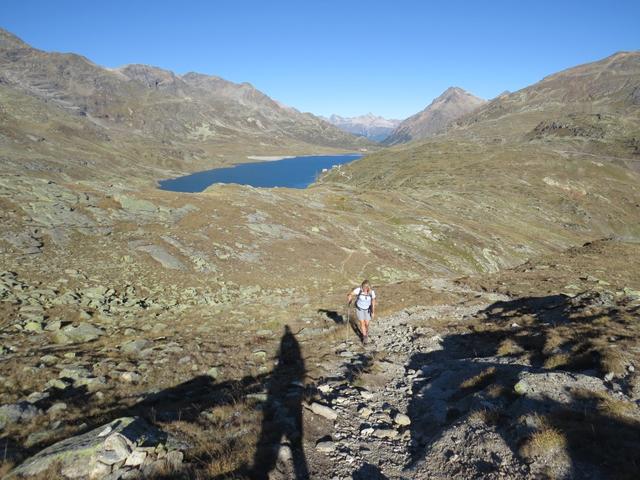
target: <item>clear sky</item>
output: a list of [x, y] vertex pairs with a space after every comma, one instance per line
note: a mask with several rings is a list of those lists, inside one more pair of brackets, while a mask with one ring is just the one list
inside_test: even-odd
[[483, 98], [491, 98], [506, 90], [515, 91], [561, 69], [602, 58], [620, 50], [640, 50], [640, 0], [522, 1], [334, 0], [260, 1], [224, 0], [198, 1], [84, 0], [0, 0], [0, 25], [38, 49], [79, 53], [101, 65], [113, 67], [129, 63], [151, 64], [180, 73], [191, 71], [217, 75], [236, 82], [248, 81], [271, 97], [302, 110], [324, 115], [334, 113], [349, 116], [371, 112], [391, 118], [403, 118], [420, 110], [449, 86], [459, 86]]

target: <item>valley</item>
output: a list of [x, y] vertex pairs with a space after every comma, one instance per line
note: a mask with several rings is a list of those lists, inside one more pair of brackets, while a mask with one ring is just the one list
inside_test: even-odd
[[[387, 147], [349, 135], [314, 116], [281, 105], [250, 86], [198, 74], [179, 75], [139, 64], [110, 71], [76, 55], [41, 52], [4, 31], [0, 39], [0, 418], [3, 473], [36, 478], [453, 478], [585, 478], [634, 478], [640, 446], [637, 327], [639, 298], [640, 166], [640, 53], [627, 52], [550, 76], [539, 83], [492, 100], [434, 128], [432, 136]], [[346, 154], [363, 153], [365, 157], [331, 170], [305, 189], [215, 184], [196, 194], [157, 189], [156, 180], [255, 160], [249, 157]], [[361, 346], [345, 305], [346, 292], [368, 277], [381, 299], [372, 327], [373, 345]]]

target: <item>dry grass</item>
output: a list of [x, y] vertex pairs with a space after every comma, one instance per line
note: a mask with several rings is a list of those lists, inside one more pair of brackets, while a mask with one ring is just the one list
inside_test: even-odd
[[13, 462], [8, 461], [4, 461], [0, 463], [0, 478], [2, 478], [10, 472], [14, 467], [15, 466]]
[[500, 419], [500, 415], [498, 411], [494, 410], [486, 409], [478, 409], [480, 410], [475, 410], [470, 413], [468, 418], [471, 423], [489, 425], [497, 425]]
[[206, 421], [196, 423], [180, 421], [173, 422], [166, 426], [167, 430], [188, 439], [194, 446], [188, 453], [190, 460], [194, 462], [199, 475], [203, 478], [209, 478], [227, 475], [235, 479], [243, 469], [252, 462], [255, 451], [255, 445], [259, 435], [261, 418], [256, 409], [245, 403], [237, 403], [233, 405], [226, 405], [214, 408], [203, 415]]
[[552, 456], [566, 451], [567, 446], [567, 442], [566, 438], [560, 430], [544, 424], [540, 429], [531, 434], [524, 444], [521, 449], [521, 454], [528, 458], [533, 458], [543, 456]]
[[496, 374], [496, 367], [490, 367], [485, 369], [476, 375], [465, 380], [460, 384], [460, 389], [474, 389], [481, 388], [485, 386], [491, 381], [493, 380]]
[[499, 356], [509, 356], [516, 355], [520, 354], [524, 352], [524, 350], [518, 343], [509, 338], [503, 340], [495, 353]]
[[553, 355], [547, 358], [544, 362], [544, 368], [549, 369], [554, 369], [566, 366], [570, 361], [571, 358], [569, 354], [565, 353], [561, 353], [559, 354]]

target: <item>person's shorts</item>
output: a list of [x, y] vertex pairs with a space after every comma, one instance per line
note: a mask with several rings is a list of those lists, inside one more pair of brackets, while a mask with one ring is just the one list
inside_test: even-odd
[[356, 315], [358, 320], [361, 321], [370, 321], [371, 317], [369, 309], [363, 310], [356, 308]]

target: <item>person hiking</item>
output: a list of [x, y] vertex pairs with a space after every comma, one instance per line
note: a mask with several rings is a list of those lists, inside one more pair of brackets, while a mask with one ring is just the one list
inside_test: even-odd
[[355, 296], [355, 300], [356, 316], [360, 323], [360, 330], [362, 334], [362, 342], [366, 344], [369, 340], [368, 336], [369, 328], [369, 322], [375, 318], [376, 296], [375, 292], [372, 288], [368, 280], [364, 280], [360, 287], [357, 287], [347, 294], [347, 299], [349, 306]]

